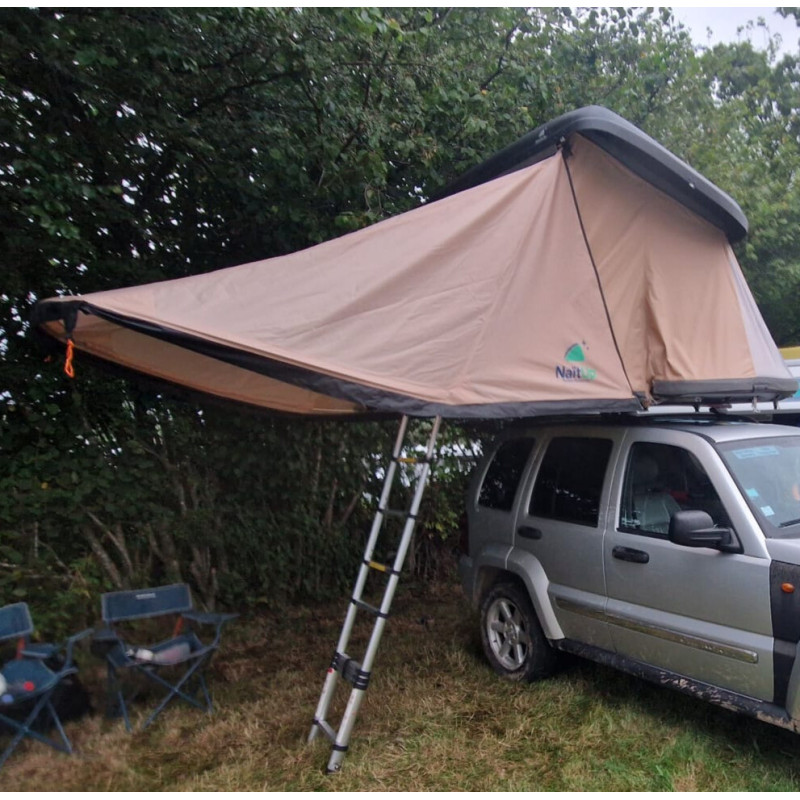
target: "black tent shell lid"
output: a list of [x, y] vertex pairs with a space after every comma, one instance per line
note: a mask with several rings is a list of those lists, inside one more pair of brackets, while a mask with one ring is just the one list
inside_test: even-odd
[[580, 134], [600, 147], [635, 174], [724, 232], [731, 243], [741, 240], [748, 234], [748, 221], [743, 211], [731, 197], [642, 131], [615, 113], [601, 106], [589, 106], [568, 113], [542, 125], [465, 173], [446, 187], [433, 199], [440, 199], [525, 167], [550, 155], [573, 134]]

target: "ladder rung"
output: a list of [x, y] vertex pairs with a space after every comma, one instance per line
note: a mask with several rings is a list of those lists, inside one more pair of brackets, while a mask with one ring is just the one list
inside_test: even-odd
[[318, 726], [325, 734], [331, 741], [335, 742], [337, 737], [337, 733], [328, 722], [322, 719], [315, 719], [314, 724]]
[[398, 571], [384, 564], [375, 561], [369, 560], [365, 560], [363, 563], [371, 569], [385, 573], [388, 573], [394, 575], [401, 575]]
[[405, 510], [382, 508], [379, 507], [377, 510], [386, 517], [391, 517], [407, 519], [416, 519], [416, 515], [411, 514]]
[[351, 602], [359, 608], [370, 613], [374, 614], [376, 616], [384, 618], [388, 618], [389, 615], [383, 612], [378, 608], [361, 600], [353, 598]]
[[395, 459], [396, 463], [403, 464], [413, 465], [423, 463], [427, 463], [431, 460], [424, 456], [420, 456], [418, 457], [399, 457]]

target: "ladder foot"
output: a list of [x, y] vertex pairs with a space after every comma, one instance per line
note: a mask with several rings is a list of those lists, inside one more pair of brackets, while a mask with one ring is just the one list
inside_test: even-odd
[[348, 746], [339, 747], [341, 746], [334, 745], [332, 753], [327, 766], [326, 771], [329, 775], [335, 773], [341, 770], [343, 760]]

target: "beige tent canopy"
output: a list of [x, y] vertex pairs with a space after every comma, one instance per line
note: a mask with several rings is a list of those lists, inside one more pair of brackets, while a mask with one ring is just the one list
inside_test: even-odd
[[296, 253], [182, 279], [45, 301], [38, 305], [36, 322], [48, 334], [101, 358], [185, 387], [263, 407], [307, 414], [346, 415], [364, 411], [485, 418], [579, 411], [637, 409], [652, 402], [687, 403], [782, 398], [796, 389], [754, 303], [729, 243], [747, 234], [747, 221], [734, 201], [631, 124], [605, 109], [590, 106], [541, 127], [467, 174], [440, 199], [362, 230]]

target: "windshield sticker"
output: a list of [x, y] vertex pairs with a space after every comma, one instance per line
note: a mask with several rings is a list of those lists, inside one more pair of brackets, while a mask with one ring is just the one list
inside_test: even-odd
[[759, 496], [759, 493], [757, 489], [753, 488], [750, 488], [746, 490], [747, 496], [754, 499]]
[[741, 460], [747, 459], [758, 458], [769, 456], [776, 456], [780, 454], [779, 448], [772, 446], [762, 446], [760, 447], [756, 447], [734, 450], [733, 452], [736, 457]]
[[762, 505], [761, 510], [764, 515], [769, 517], [774, 515], [774, 511], [771, 506], [767, 505], [768, 506], [763, 506]]

